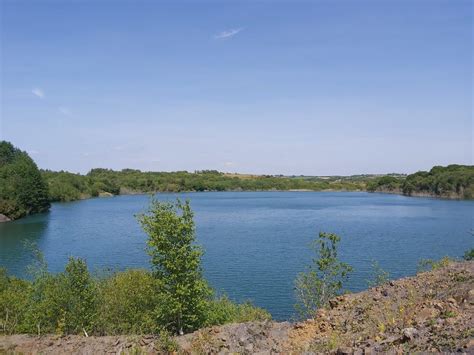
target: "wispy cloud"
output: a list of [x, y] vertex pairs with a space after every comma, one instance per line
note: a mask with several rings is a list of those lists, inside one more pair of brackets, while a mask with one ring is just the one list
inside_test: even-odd
[[235, 163], [230, 161], [226, 162], [223, 164], [227, 167], [231, 167], [235, 165]]
[[66, 116], [70, 116], [72, 115], [72, 111], [69, 108], [65, 107], [58, 107], [58, 111], [62, 114]]
[[45, 97], [45, 94], [43, 90], [39, 88], [34, 88], [32, 91], [33, 94], [38, 97], [42, 99]]
[[220, 40], [228, 39], [236, 35], [241, 32], [244, 28], [235, 28], [237, 29], [232, 29], [220, 32], [214, 36], [215, 39]]

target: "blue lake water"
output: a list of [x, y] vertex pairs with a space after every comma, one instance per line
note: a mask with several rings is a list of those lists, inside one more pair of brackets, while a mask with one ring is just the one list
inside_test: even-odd
[[[276, 319], [289, 319], [294, 313], [294, 279], [311, 260], [310, 243], [320, 231], [334, 232], [341, 236], [340, 253], [341, 259], [355, 267], [347, 288], [353, 292], [366, 288], [373, 260], [377, 260], [382, 268], [390, 272], [392, 278], [415, 274], [419, 259], [446, 256], [461, 257], [466, 250], [473, 247], [473, 201], [456, 201], [353, 192], [205, 192], [206, 193], [158, 194], [158, 199], [190, 198], [195, 215], [198, 242], [206, 249], [203, 264], [205, 276], [214, 288], [227, 294], [236, 301], [252, 300], [256, 304], [269, 310]], [[24, 244], [25, 240], [34, 241], [44, 254], [51, 271], [61, 271], [69, 256], [84, 257], [91, 269], [148, 267], [148, 258], [145, 249], [146, 237], [133, 216], [145, 210], [149, 200], [149, 196], [137, 195], [93, 199], [69, 203], [55, 203], [49, 213], [28, 217], [18, 221], [0, 224], [0, 267], [6, 267], [12, 275], [24, 276], [32, 258]]]

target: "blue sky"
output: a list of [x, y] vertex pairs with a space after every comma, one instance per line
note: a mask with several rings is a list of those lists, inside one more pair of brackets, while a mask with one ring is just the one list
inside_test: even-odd
[[1, 36], [2, 44], [0, 137], [28, 151], [41, 168], [86, 172], [93, 167], [126, 168], [159, 171], [210, 169], [247, 173], [327, 175], [367, 173], [412, 172], [450, 163], [472, 164], [473, 152], [472, 97], [473, 71], [473, 6], [470, 0], [422, 0], [240, 1], [21, 1], [1, 0]]

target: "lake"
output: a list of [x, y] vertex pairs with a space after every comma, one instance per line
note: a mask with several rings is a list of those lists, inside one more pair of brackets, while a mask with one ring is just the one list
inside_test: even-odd
[[[427, 258], [437, 259], [444, 256], [461, 257], [467, 249], [473, 247], [473, 201], [456, 201], [359, 192], [202, 192], [204, 193], [158, 194], [159, 199], [189, 198], [195, 214], [198, 241], [205, 249], [203, 264], [205, 276], [214, 288], [238, 301], [250, 300], [270, 311], [276, 320], [290, 319], [294, 313], [294, 279], [311, 260], [310, 243], [321, 230], [341, 235], [340, 258], [355, 268], [348, 285], [350, 291], [366, 289], [373, 259], [394, 278], [415, 274], [420, 259]], [[54, 203], [49, 213], [32, 216], [13, 222], [0, 224], [0, 266], [8, 269], [12, 275], [26, 276], [26, 267], [33, 260], [24, 243], [33, 240], [44, 254], [51, 272], [61, 271], [69, 256], [84, 257], [92, 270], [148, 267], [148, 258], [144, 249], [146, 237], [133, 216], [145, 210], [150, 197], [142, 195], [128, 195], [109, 198], [99, 198], [68, 203]]]

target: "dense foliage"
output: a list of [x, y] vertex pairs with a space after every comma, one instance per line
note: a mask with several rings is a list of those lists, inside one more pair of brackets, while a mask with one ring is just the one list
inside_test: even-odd
[[[85, 334], [105, 335], [126, 334], [158, 334], [171, 327], [167, 324], [159, 321], [158, 314], [167, 312], [166, 305], [161, 302], [160, 291], [161, 283], [147, 270], [130, 270], [115, 273], [106, 277], [99, 277], [91, 274], [83, 260], [71, 258], [64, 272], [56, 274], [38, 273], [32, 281], [23, 280], [8, 275], [4, 269], [0, 269], [0, 334], [28, 333], [33, 334]], [[210, 294], [203, 302], [203, 318], [197, 327], [245, 321], [265, 320], [271, 318], [267, 312], [248, 303], [240, 304], [233, 303], [226, 298], [217, 298]]]
[[386, 191], [395, 192], [400, 191], [401, 185], [403, 180], [399, 178], [391, 176], [384, 176], [375, 179], [371, 181], [367, 184], [367, 190], [371, 192], [383, 190]]
[[428, 193], [437, 196], [448, 196], [453, 195], [462, 198], [474, 198], [474, 166], [456, 165], [450, 165], [446, 167], [435, 166], [428, 172], [418, 172], [407, 176], [402, 186], [403, 193], [410, 195], [414, 193]]
[[0, 141], [0, 213], [11, 219], [16, 219], [26, 215], [46, 211], [48, 210], [50, 206], [47, 186], [34, 161], [29, 157], [27, 153], [16, 148], [10, 143], [4, 141]]
[[380, 177], [367, 184], [367, 191], [400, 191], [407, 195], [428, 195], [436, 197], [449, 197], [469, 199], [474, 198], [474, 166], [458, 165], [450, 165], [446, 167], [434, 166], [429, 172], [423, 171], [418, 172], [409, 175], [404, 178], [400, 178], [388, 176]]
[[188, 203], [173, 204], [153, 202], [148, 213], [139, 218], [149, 236], [148, 246], [151, 255], [152, 271], [140, 270], [128, 270], [101, 277], [92, 275], [83, 259], [70, 258], [63, 273], [49, 274], [40, 253], [38, 265], [34, 269], [32, 281], [22, 280], [7, 275], [5, 269], [0, 269], [0, 334], [24, 333], [39, 334], [51, 333], [64, 334], [94, 334], [101, 335], [124, 334], [159, 334], [164, 331], [171, 332], [190, 331], [202, 327], [234, 322], [271, 319], [269, 313], [248, 303], [236, 304], [225, 297], [216, 297], [202, 276], [200, 262], [201, 250], [194, 242], [194, 230], [193, 215]]

